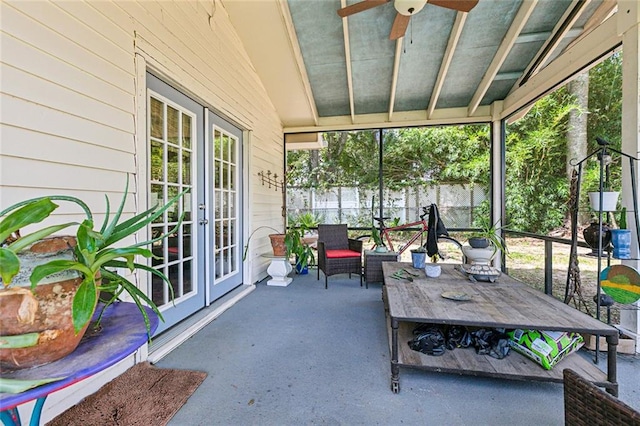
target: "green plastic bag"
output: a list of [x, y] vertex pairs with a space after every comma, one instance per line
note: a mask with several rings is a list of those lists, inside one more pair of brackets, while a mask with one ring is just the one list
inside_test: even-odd
[[557, 363], [568, 355], [582, 347], [584, 343], [583, 337], [577, 333], [573, 333], [554, 331], [524, 330], [517, 329], [507, 333], [510, 339], [511, 345], [513, 349], [531, 359], [542, 366], [546, 371], [552, 369]]

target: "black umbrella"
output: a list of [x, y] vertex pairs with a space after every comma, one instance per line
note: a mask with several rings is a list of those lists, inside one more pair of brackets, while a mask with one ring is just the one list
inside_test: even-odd
[[447, 236], [449, 235], [447, 230], [440, 218], [438, 210], [437, 205], [433, 203], [430, 205], [428, 225], [427, 238], [427, 254], [430, 258], [439, 253], [437, 244], [437, 240], [439, 236]]

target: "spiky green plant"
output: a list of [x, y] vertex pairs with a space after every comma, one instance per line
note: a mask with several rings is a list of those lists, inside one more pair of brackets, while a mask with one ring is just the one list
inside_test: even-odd
[[[50, 275], [70, 270], [78, 271], [84, 277], [72, 302], [72, 320], [76, 334], [91, 320], [95, 309], [99, 290], [111, 294], [110, 298], [104, 301], [104, 309], [117, 300], [123, 293], [127, 293], [139, 308], [143, 316], [147, 331], [150, 337], [150, 322], [144, 305], [149, 306], [162, 321], [162, 315], [152, 300], [126, 278], [114, 272], [112, 268], [126, 268], [131, 271], [140, 270], [149, 272], [161, 278], [164, 282], [169, 283], [168, 278], [161, 272], [147, 265], [135, 262], [136, 255], [146, 258], [154, 257], [152, 250], [145, 248], [173, 233], [181, 226], [184, 212], [175, 228], [164, 234], [152, 239], [124, 247], [114, 247], [117, 243], [143, 229], [176, 203], [187, 191], [180, 193], [163, 206], [157, 205], [124, 221], [120, 222], [125, 204], [129, 181], [127, 175], [127, 182], [121, 203], [111, 219], [109, 198], [105, 195], [106, 205], [106, 213], [104, 221], [98, 231], [94, 227], [93, 215], [87, 205], [79, 198], [57, 195], [34, 198], [17, 203], [0, 212], [0, 275], [5, 288], [12, 287], [12, 280], [20, 269], [20, 260], [16, 254], [35, 242], [71, 226], [77, 226], [76, 235], [77, 245], [74, 247], [74, 260], [53, 260], [34, 268], [30, 277], [32, 292], [42, 279]], [[81, 223], [71, 222], [42, 228], [24, 236], [19, 236], [19, 229], [42, 222], [59, 206], [52, 201], [65, 201], [79, 205], [85, 213], [86, 217]]]

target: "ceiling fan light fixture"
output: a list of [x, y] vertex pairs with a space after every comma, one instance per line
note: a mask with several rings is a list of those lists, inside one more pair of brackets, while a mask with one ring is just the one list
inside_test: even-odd
[[426, 5], [427, 1], [425, 0], [395, 0], [394, 5], [395, 9], [401, 14], [407, 16], [411, 16], [417, 13]]

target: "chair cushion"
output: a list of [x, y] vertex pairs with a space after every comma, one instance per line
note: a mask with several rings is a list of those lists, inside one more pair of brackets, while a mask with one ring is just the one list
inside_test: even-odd
[[358, 252], [346, 249], [335, 249], [333, 250], [326, 250], [326, 257], [329, 258], [346, 258], [359, 257], [362, 255]]

